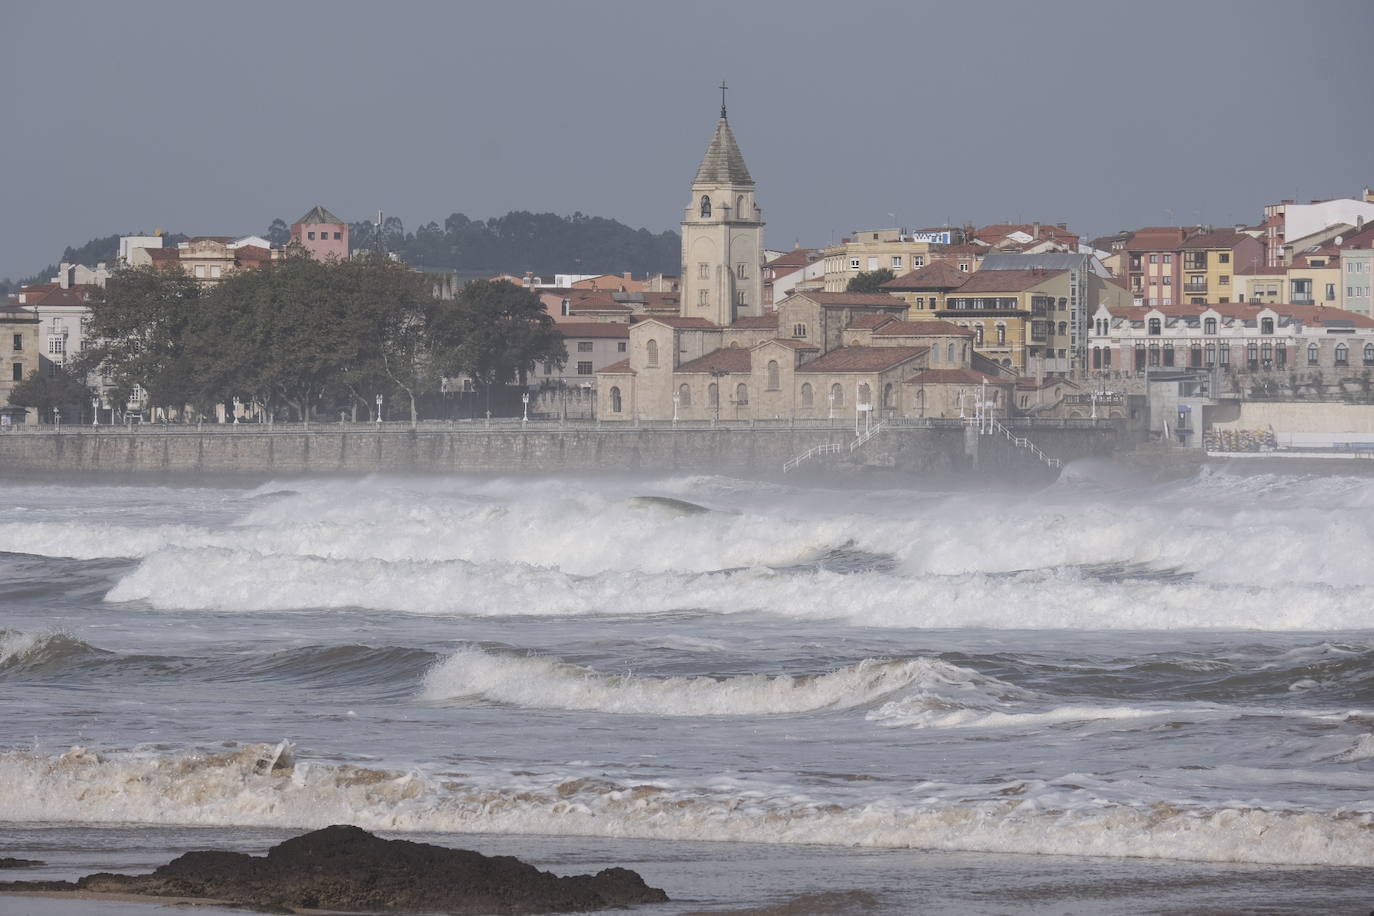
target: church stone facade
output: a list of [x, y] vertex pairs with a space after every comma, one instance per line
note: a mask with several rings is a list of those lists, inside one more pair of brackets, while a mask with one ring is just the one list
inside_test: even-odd
[[799, 292], [768, 310], [764, 309], [763, 222], [754, 184], [722, 107], [717, 126], [691, 186], [691, 197], [682, 222], [681, 296], [678, 315], [645, 316], [630, 326], [627, 358], [597, 372], [597, 417], [604, 421], [692, 421], [819, 420], [853, 418], [857, 411], [871, 411], [872, 417], [944, 416], [952, 399], [940, 395], [941, 386], [977, 387], [1004, 404], [1008, 380], [972, 370], [971, 332], [945, 321], [907, 321], [908, 303], [887, 294]]

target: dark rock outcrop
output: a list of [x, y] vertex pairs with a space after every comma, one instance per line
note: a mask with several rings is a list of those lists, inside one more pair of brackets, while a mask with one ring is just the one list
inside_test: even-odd
[[101, 873], [70, 882], [0, 882], [0, 892], [64, 890], [214, 899], [241, 906], [272, 910], [318, 909], [340, 911], [417, 911], [456, 914], [528, 914], [584, 911], [668, 901], [664, 891], [647, 886], [638, 873], [622, 868], [608, 868], [597, 874], [559, 877], [511, 857], [489, 857], [475, 852], [401, 840], [384, 840], [354, 826], [333, 826], [294, 838], [272, 847], [264, 858], [224, 851], [188, 852], [144, 877]]
[[0, 869], [13, 869], [39, 867], [45, 864], [41, 861], [9, 857], [0, 857]]

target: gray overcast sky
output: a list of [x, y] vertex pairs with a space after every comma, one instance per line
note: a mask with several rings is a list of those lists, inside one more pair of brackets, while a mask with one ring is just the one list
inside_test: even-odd
[[317, 202], [352, 221], [384, 209], [413, 227], [458, 211], [479, 219], [517, 209], [600, 215], [657, 231], [676, 226], [716, 116], [720, 78], [729, 81], [731, 122], [759, 189], [770, 247], [823, 243], [854, 228], [966, 221], [1064, 221], [1089, 236], [1144, 224], [1257, 221], [1264, 203], [1283, 198], [1352, 196], [1374, 179], [1367, 65], [1374, 4], [1368, 0], [1159, 2], [815, 2], [799, 0], [660, 2], [378, 2], [88, 3], [11, 0], [0, 5], [0, 78], [6, 139], [0, 149], [0, 277], [27, 275], [94, 236], [158, 227], [195, 234], [262, 233], [275, 216], [292, 221]]

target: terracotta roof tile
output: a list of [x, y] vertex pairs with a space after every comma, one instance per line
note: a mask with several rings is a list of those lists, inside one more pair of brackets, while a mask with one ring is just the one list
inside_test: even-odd
[[875, 372], [892, 368], [929, 352], [929, 347], [899, 347], [895, 346], [863, 347], [850, 346], [833, 350], [799, 367], [798, 372], [818, 373], [835, 372]]
[[629, 359], [625, 359], [598, 370], [598, 374], [634, 374], [630, 367], [630, 363]]
[[906, 308], [907, 304], [899, 298], [883, 293], [832, 292], [807, 291], [793, 293], [793, 296], [804, 297], [825, 307], [865, 306]]
[[562, 322], [553, 324], [553, 329], [566, 338], [629, 338], [629, 325], [625, 323], [613, 322]]
[[958, 295], [987, 292], [1021, 292], [1069, 272], [1066, 270], [1034, 269], [1014, 269], [1012, 270], [989, 270], [979, 271], [969, 275], [968, 280], [955, 291]]
[[1183, 249], [1232, 249], [1243, 240], [1251, 237], [1242, 233], [1238, 233], [1232, 229], [1224, 229], [1207, 232], [1196, 233], [1184, 240], [1179, 247]]
[[756, 345], [754, 349], [761, 347], [768, 344], [777, 344], [795, 350], [820, 350], [818, 346], [807, 341], [787, 338], [773, 338]]
[[750, 373], [752, 364], [751, 350], [737, 347], [717, 349], [698, 358], [677, 366], [676, 372], [700, 372], [723, 371], [729, 373]]
[[931, 264], [884, 283], [882, 288], [893, 290], [943, 290], [957, 288], [970, 277], [969, 272], [959, 270], [945, 261], [937, 261]]
[[652, 321], [676, 328], [690, 328], [719, 329], [719, 326], [703, 318], [689, 317], [655, 316], [647, 317], [643, 321]]
[[974, 337], [974, 332], [968, 328], [962, 327], [950, 321], [940, 320], [914, 320], [910, 321], [893, 321], [874, 331], [874, 337], [893, 336], [945, 336]]
[[897, 320], [892, 315], [888, 314], [868, 314], [857, 317], [848, 324], [846, 330], [852, 329], [857, 330], [874, 329], [886, 323]]
[[778, 317], [775, 312], [760, 316], [750, 316], [737, 319], [728, 327], [738, 329], [776, 329], [778, 325]]

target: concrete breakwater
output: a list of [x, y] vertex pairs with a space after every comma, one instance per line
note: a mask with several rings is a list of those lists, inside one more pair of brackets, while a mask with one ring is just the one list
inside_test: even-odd
[[[464, 472], [503, 473], [712, 471], [754, 474], [781, 474], [783, 463], [821, 444], [836, 447], [803, 463], [802, 470], [878, 468], [910, 473], [1028, 475], [1054, 474], [1043, 461], [1004, 435], [987, 435], [959, 421], [916, 421], [908, 425], [885, 424], [882, 430], [858, 446], [852, 426], [628, 426], [528, 423], [388, 425], [378, 428], [362, 424], [274, 427], [64, 428], [60, 431], [14, 432], [0, 435], [0, 471], [275, 474], [397, 472], [442, 473]], [[1085, 456], [1110, 456], [1123, 431], [1110, 421], [1040, 421], [1030, 424], [1011, 424], [1015, 435], [1031, 441], [1048, 456], [1066, 461]]]

